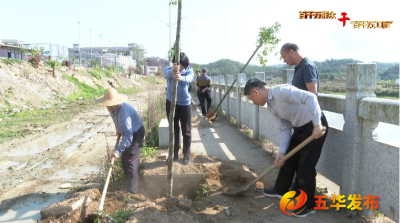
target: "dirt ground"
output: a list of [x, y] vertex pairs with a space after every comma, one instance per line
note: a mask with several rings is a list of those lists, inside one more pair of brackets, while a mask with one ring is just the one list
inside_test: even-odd
[[[180, 162], [174, 163], [174, 198], [167, 198], [165, 185], [161, 185], [160, 181], [166, 183], [167, 164], [164, 159], [156, 157], [144, 159], [140, 168], [141, 178], [140, 182], [141, 192], [148, 199], [144, 201], [129, 199], [129, 195], [125, 193], [121, 181], [112, 181], [108, 189], [104, 209], [104, 213], [110, 214], [118, 210], [124, 209], [129, 211], [130, 215], [129, 222], [226, 222], [363, 222], [361, 218], [347, 217], [343, 214], [333, 212], [315, 215], [304, 219], [300, 219], [283, 215], [279, 208], [279, 199], [266, 198], [261, 192], [265, 184], [271, 185], [276, 177], [276, 173], [253, 186], [245, 193], [237, 197], [227, 197], [221, 194], [222, 191], [235, 191], [242, 188], [253, 179], [260, 170], [252, 170], [242, 162], [223, 160], [208, 156], [192, 153], [192, 164], [185, 166]], [[52, 217], [39, 221], [44, 223], [67, 222], [94, 222], [91, 214], [97, 211], [103, 185], [95, 179], [104, 178], [105, 169], [98, 171], [103, 165], [107, 148], [114, 145], [116, 138], [113, 132], [112, 122], [105, 114], [105, 110], [96, 110], [79, 117], [70, 123], [52, 128], [43, 134], [30, 137], [17, 143], [7, 144], [1, 155], [13, 161], [29, 163], [21, 169], [17, 168], [2, 174], [2, 179], [10, 179], [3, 185], [0, 197], [2, 210], [13, 210], [12, 207], [27, 196], [37, 196], [38, 201], [43, 198], [56, 196], [61, 194], [60, 200], [75, 196], [76, 193], [84, 193], [91, 197], [92, 202], [85, 205], [68, 214], [58, 218]], [[41, 138], [47, 136], [58, 129], [67, 130], [76, 128], [79, 122], [81, 126], [93, 124], [82, 132], [99, 131], [81, 144], [78, 149], [68, 153], [64, 153], [67, 147], [80, 139], [84, 133], [73, 137], [65, 143], [40, 153], [25, 157], [13, 158], [9, 155], [28, 144], [32, 144]], [[183, 210], [177, 206], [180, 199], [192, 199], [192, 205], [190, 210]], [[199, 126], [205, 127], [210, 124], [204, 119], [196, 116], [192, 121]], [[59, 189], [60, 185], [66, 182], [73, 182], [73, 187], [63, 191]], [[181, 179], [186, 175], [193, 175], [198, 176], [190, 180]], [[167, 149], [159, 149], [158, 154], [166, 153]], [[221, 118], [220, 122], [224, 125], [230, 124]], [[35, 204], [26, 203], [27, 206], [35, 207]], [[50, 162], [51, 168], [45, 168]], [[133, 105], [138, 101], [130, 101]], [[165, 193], [157, 192], [159, 190]]]
[[[272, 187], [278, 171], [275, 171], [250, 188], [247, 192], [237, 197], [227, 197], [220, 193], [224, 191], [235, 191], [241, 189], [272, 164], [273, 158], [270, 153], [275, 150], [274, 145], [268, 144], [263, 148], [261, 144], [253, 141], [222, 117], [218, 117], [218, 122], [210, 123], [198, 114], [198, 109], [193, 105], [193, 143], [193, 150], [190, 165], [184, 165], [180, 162], [174, 162], [174, 180], [173, 197], [169, 198], [166, 193], [167, 173], [166, 160], [158, 156], [168, 151], [160, 148], [156, 157], [141, 160], [140, 173], [140, 192], [147, 197], [146, 201], [133, 200], [124, 192], [122, 181], [112, 181], [108, 189], [103, 212], [109, 215], [118, 210], [126, 210], [129, 215], [129, 223], [175, 222], [179, 223], [200, 222], [238, 223], [243, 222], [391, 222], [384, 218], [373, 218], [367, 219], [335, 211], [323, 212], [302, 219], [284, 215], [279, 208], [279, 199], [267, 198], [262, 192], [264, 186]], [[24, 138], [14, 140], [0, 145], [0, 201], [0, 222], [40, 222], [44, 223], [69, 222], [94, 222], [91, 214], [97, 211], [103, 187], [102, 181], [107, 173], [106, 164], [106, 154], [115, 144], [116, 139], [114, 126], [105, 108], [95, 107], [86, 112], [77, 114], [74, 119], [64, 123], [56, 124]], [[39, 211], [48, 205], [83, 194], [91, 198], [92, 202], [88, 202], [78, 209], [60, 217], [40, 218]], [[138, 109], [139, 113], [145, 111], [146, 91], [129, 99], [129, 103]], [[225, 141], [227, 147], [239, 160], [217, 155], [217, 149], [211, 146]], [[192, 200], [191, 208], [187, 210], [178, 207], [179, 202], [184, 199]], [[71, 183], [72, 187], [63, 190], [59, 187], [64, 183]], [[218, 142], [210, 141], [215, 138], [215, 132], [221, 137]], [[200, 149], [206, 149], [207, 155]], [[102, 222], [113, 222], [106, 219]], [[4, 84], [3, 89], [8, 89]]]

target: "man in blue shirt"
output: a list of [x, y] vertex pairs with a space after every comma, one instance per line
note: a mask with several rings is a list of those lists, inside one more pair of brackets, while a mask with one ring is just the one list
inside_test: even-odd
[[183, 153], [184, 157], [183, 161], [185, 165], [190, 163], [191, 132], [191, 96], [188, 91], [188, 88], [192, 81], [194, 77], [194, 73], [193, 69], [189, 64], [189, 59], [185, 53], [181, 52], [180, 55], [180, 65], [175, 64], [175, 56], [173, 59], [173, 66], [165, 68], [164, 72], [164, 76], [167, 80], [167, 87], [166, 94], [167, 98], [166, 103], [166, 109], [168, 119], [169, 115], [171, 103], [173, 83], [174, 79], [178, 81], [176, 101], [175, 115], [174, 120], [174, 136], [175, 140], [174, 145], [174, 160], [177, 161], [179, 160], [179, 136], [180, 132], [179, 121], [182, 129], [183, 143]]
[[[298, 46], [294, 43], [288, 42], [282, 46], [280, 53], [284, 61], [287, 65], [291, 66], [295, 65], [295, 70], [294, 75], [292, 81], [292, 85], [298, 88], [318, 95], [319, 85], [319, 71], [317, 67], [311, 60], [306, 57], [304, 57], [300, 54], [300, 50]], [[294, 190], [298, 189], [298, 178], [296, 177], [292, 187], [293, 191]], [[326, 128], [329, 127], [325, 116], [323, 112], [321, 112], [321, 118], [327, 123]]]
[[129, 104], [125, 102], [128, 98], [126, 95], [118, 94], [114, 88], [107, 88], [103, 97], [96, 100], [96, 103], [105, 106], [110, 113], [116, 128], [117, 135], [121, 135], [122, 139], [119, 145], [111, 155], [114, 159], [118, 159], [122, 154], [121, 161], [127, 188], [127, 192], [132, 193], [134, 198], [144, 200], [144, 196], [139, 194], [139, 185], [138, 187], [139, 177], [138, 172], [139, 166], [140, 150], [144, 139], [145, 131], [140, 117], [134, 108]]
[[295, 70], [292, 82], [294, 86], [300, 89], [311, 92], [318, 95], [319, 81], [319, 71], [317, 67], [311, 60], [306, 57], [302, 56], [299, 51], [299, 47], [293, 43], [287, 43], [282, 46], [280, 53], [282, 57], [287, 65], [291, 66], [295, 65]]

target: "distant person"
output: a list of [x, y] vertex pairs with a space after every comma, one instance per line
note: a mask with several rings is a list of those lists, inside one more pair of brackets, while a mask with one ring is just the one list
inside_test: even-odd
[[[293, 85], [298, 88], [318, 95], [319, 83], [319, 71], [317, 67], [311, 60], [306, 57], [301, 56], [299, 47], [295, 44], [290, 42], [283, 45], [280, 52], [281, 55], [287, 65], [291, 66], [295, 65], [295, 69], [292, 84]], [[292, 188], [294, 190], [298, 189], [298, 181], [297, 176], [294, 181]], [[324, 113], [322, 112], [321, 118], [327, 122]], [[326, 128], [329, 127], [327, 123]]]
[[[203, 116], [207, 116], [206, 115], [211, 107], [211, 102], [212, 102], [210, 94], [211, 80], [211, 79], [207, 74], [208, 71], [207, 68], [203, 68], [202, 71], [202, 75], [197, 78], [197, 88], [198, 86], [200, 104]], [[207, 102], [207, 109], [205, 106], [205, 99]]]
[[183, 139], [183, 156], [184, 154], [183, 163], [186, 165], [190, 163], [191, 132], [191, 96], [188, 91], [188, 88], [192, 81], [194, 77], [194, 73], [193, 69], [189, 64], [189, 59], [185, 53], [181, 52], [180, 55], [180, 65], [176, 64], [175, 55], [172, 62], [174, 66], [165, 68], [164, 72], [164, 76], [167, 80], [167, 89], [166, 94], [167, 98], [166, 103], [166, 109], [168, 119], [169, 115], [172, 97], [173, 79], [178, 80], [175, 115], [174, 120], [174, 132], [175, 136], [174, 149], [174, 161], [179, 161], [179, 133], [180, 135], [179, 121], [181, 126]]
[[[255, 77], [248, 79], [244, 89], [244, 94], [255, 104], [261, 106], [268, 104], [267, 109], [272, 113], [279, 124], [279, 129], [281, 133], [279, 147], [279, 151], [275, 159], [275, 165], [281, 167], [273, 189], [264, 188], [264, 195], [271, 197], [276, 197], [280, 199], [289, 189], [292, 184], [295, 173], [297, 174], [298, 184], [298, 188], [304, 191], [308, 196], [305, 209], [294, 211], [296, 217], [306, 217], [307, 215], [317, 213], [313, 209], [315, 205], [315, 201], [314, 197], [316, 184], [316, 177], [317, 173], [315, 168], [319, 159], [324, 142], [328, 132], [323, 130], [323, 126], [327, 126], [326, 119], [322, 119], [322, 112], [315, 94], [300, 89], [288, 84], [268, 87], [266, 83]], [[284, 163], [280, 160], [287, 154], [311, 135], [313, 135], [314, 140], [312, 141], [291, 157]], [[291, 135], [291, 129], [293, 125], [294, 131], [293, 135]]]
[[122, 139], [118, 146], [111, 155], [116, 161], [121, 155], [121, 161], [124, 173], [126, 184], [126, 188], [127, 192], [132, 193], [131, 199], [132, 198], [143, 200], [145, 199], [143, 195], [139, 194], [139, 173], [138, 175], [140, 152], [145, 134], [145, 130], [140, 117], [134, 108], [129, 104], [125, 102], [128, 98], [126, 95], [118, 94], [114, 88], [108, 88], [105, 92], [103, 97], [96, 100], [96, 103], [105, 106], [110, 113], [115, 126], [117, 135], [122, 137]]
[[[198, 85], [197, 87], [197, 91], [196, 92], [199, 100], [199, 104], [196, 106], [201, 106], [200, 103], [200, 93]], [[198, 80], [198, 79], [201, 74], [200, 75], [200, 70], [197, 70], [196, 73], [196, 84]]]

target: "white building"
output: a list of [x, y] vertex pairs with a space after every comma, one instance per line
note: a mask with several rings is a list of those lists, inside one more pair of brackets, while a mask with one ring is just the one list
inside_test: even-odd
[[153, 75], [158, 72], [158, 66], [145, 66], [144, 73], [150, 75], [152, 74]]

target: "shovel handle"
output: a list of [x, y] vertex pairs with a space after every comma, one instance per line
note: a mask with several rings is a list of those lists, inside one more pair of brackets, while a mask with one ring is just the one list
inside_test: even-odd
[[[103, 190], [98, 211], [101, 212], [103, 210], [104, 202], [105, 199], [108, 186], [111, 174], [113, 165], [114, 163], [114, 157], [112, 157], [111, 161], [111, 165], [109, 169], [105, 184]], [[118, 136], [114, 150], [116, 149], [119, 143], [121, 135], [118, 135]]]
[[[315, 138], [311, 135], [305, 140], [284, 156], [281, 160], [282, 162], [287, 160], [288, 159], [296, 153], [306, 145], [314, 139]], [[255, 179], [251, 182], [245, 187], [244, 191], [248, 189], [250, 186], [254, 184], [262, 178], [268, 174], [277, 167], [274, 163], [272, 166]], [[325, 132], [326, 131], [326, 127], [323, 127], [323, 131]]]
[[[228, 95], [230, 91], [233, 87], [237, 80], [237, 77], [232, 83], [228, 90], [227, 91], [224, 95], [222, 99], [221, 99], [219, 103], [213, 111], [213, 113], [216, 113], [221, 105], [226, 96]], [[259, 49], [263, 44], [263, 41], [262, 44], [261, 42], [253, 53], [252, 55], [244, 66], [239, 73], [239, 74], [243, 72], [251, 60]]]

